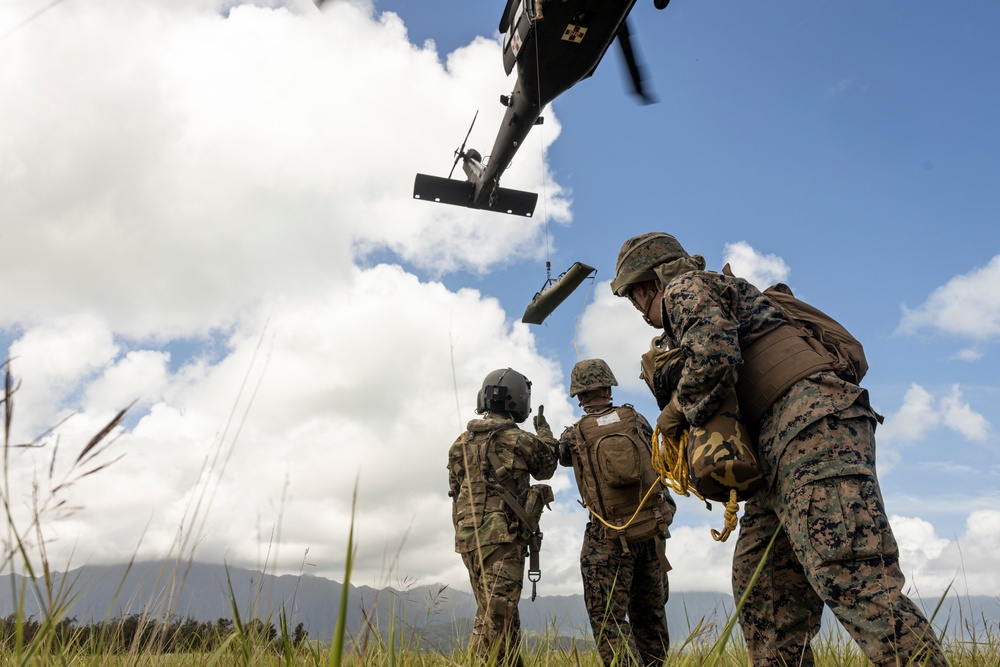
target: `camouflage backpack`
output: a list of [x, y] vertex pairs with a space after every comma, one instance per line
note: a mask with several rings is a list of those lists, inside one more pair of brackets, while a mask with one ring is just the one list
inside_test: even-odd
[[764, 290], [763, 294], [795, 325], [807, 331], [812, 339], [816, 340], [833, 358], [833, 370], [841, 379], [858, 385], [867, 373], [868, 367], [862, 344], [839, 322], [813, 306], [795, 297], [789, 287], [781, 282]]
[[640, 432], [638, 415], [632, 406], [627, 405], [585, 415], [573, 426], [576, 436], [576, 449], [574, 453], [574, 470], [584, 505], [604, 522], [618, 526], [628, 524], [625, 528], [611, 532], [615, 539], [627, 544], [635, 544], [667, 531], [676, 507], [664, 488], [657, 488], [636, 514], [644, 497], [654, 484], [659, 485], [659, 477], [652, 466], [650, 440]]

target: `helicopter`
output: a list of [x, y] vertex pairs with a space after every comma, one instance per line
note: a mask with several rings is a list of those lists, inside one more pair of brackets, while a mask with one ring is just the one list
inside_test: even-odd
[[[508, 75], [517, 67], [517, 77], [513, 92], [499, 96], [506, 111], [487, 161], [476, 149], [465, 150], [466, 139], [454, 153], [455, 159], [447, 178], [417, 173], [414, 183], [413, 198], [531, 217], [538, 194], [500, 187], [500, 178], [533, 126], [542, 122], [541, 113], [545, 106], [570, 88], [593, 74], [612, 41], [618, 40], [636, 93], [645, 104], [654, 101], [645, 89], [640, 68], [634, 55], [627, 18], [637, 0], [507, 0], [498, 29], [503, 35], [503, 67]], [[450, 178], [460, 160], [467, 181]], [[653, 0], [656, 9], [664, 9], [670, 0]]]

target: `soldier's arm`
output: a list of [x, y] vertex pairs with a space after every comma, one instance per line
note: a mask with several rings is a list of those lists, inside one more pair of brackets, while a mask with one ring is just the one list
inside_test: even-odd
[[573, 452], [575, 448], [576, 440], [574, 429], [571, 427], [567, 427], [560, 437], [558, 445], [558, 460], [560, 465], [567, 467], [572, 467], [573, 463]]
[[558, 465], [558, 442], [552, 437], [536, 436], [522, 430], [518, 440], [518, 447], [521, 452], [529, 472], [536, 480], [543, 480], [551, 478]]
[[700, 425], [713, 415], [735, 385], [738, 367], [742, 364], [737, 325], [703, 276], [693, 273], [680, 276], [671, 282], [664, 297], [670, 305], [668, 315], [670, 328], [674, 338], [685, 352], [685, 363], [677, 386], [676, 395], [686, 418], [693, 425]]
[[464, 470], [464, 463], [462, 460], [462, 438], [458, 438], [449, 450], [448, 470], [449, 482], [449, 494], [453, 499], [457, 499], [460, 489], [462, 473]]

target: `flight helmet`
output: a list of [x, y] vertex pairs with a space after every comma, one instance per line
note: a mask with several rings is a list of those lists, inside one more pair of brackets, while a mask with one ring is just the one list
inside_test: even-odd
[[485, 377], [482, 387], [477, 396], [477, 413], [482, 414], [489, 411], [496, 412], [504, 412], [510, 414], [516, 423], [522, 423], [531, 411], [530, 402], [530, 393], [531, 383], [526, 377], [510, 368], [494, 370]]
[[621, 297], [626, 297], [634, 285], [656, 279], [653, 269], [661, 264], [690, 256], [675, 238], [667, 233], [653, 232], [632, 237], [623, 244], [616, 261], [616, 274], [610, 285], [615, 295]]
[[618, 384], [614, 375], [607, 363], [601, 359], [589, 359], [578, 362], [572, 369], [570, 381], [570, 396], [574, 397], [583, 392], [608, 387], [617, 386]]

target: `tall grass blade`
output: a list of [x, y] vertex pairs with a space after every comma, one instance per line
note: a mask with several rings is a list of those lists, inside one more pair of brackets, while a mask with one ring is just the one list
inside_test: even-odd
[[330, 654], [330, 666], [339, 667], [343, 664], [344, 642], [346, 630], [348, 602], [350, 578], [353, 567], [355, 553], [354, 542], [354, 532], [358, 485], [358, 481], [356, 479], [352, 495], [352, 505], [346, 557], [345, 562], [345, 571], [339, 608], [339, 614], [333, 637]]

